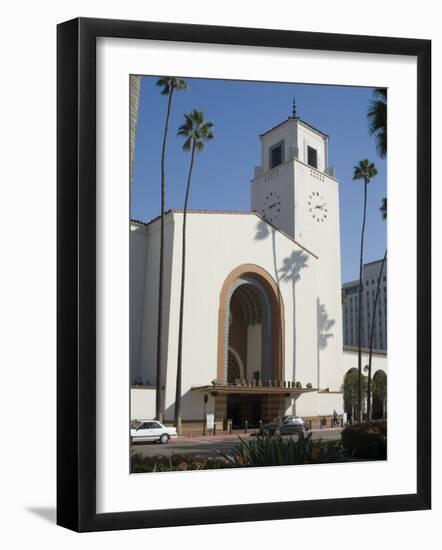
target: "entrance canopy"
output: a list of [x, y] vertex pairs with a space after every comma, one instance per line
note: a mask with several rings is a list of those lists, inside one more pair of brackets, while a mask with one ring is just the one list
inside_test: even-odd
[[190, 391], [210, 393], [213, 395], [221, 394], [226, 395], [232, 394], [253, 395], [284, 395], [289, 396], [295, 394], [295, 395], [305, 393], [317, 392], [318, 388], [281, 387], [259, 386], [224, 385], [215, 385], [211, 384], [202, 386], [192, 387]]

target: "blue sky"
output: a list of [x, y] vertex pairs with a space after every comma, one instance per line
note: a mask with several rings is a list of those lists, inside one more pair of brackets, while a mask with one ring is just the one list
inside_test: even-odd
[[[363, 184], [352, 180], [353, 167], [360, 160], [366, 158], [376, 163], [379, 175], [369, 184], [364, 262], [382, 258], [386, 245], [386, 224], [381, 218], [379, 211], [382, 197], [386, 196], [386, 162], [377, 155], [374, 138], [368, 134], [367, 111], [373, 88], [197, 79], [186, 79], [189, 89], [174, 94], [167, 152], [166, 181], [166, 196], [167, 208], [182, 208], [190, 155], [182, 150], [182, 139], [176, 137], [176, 130], [183, 121], [183, 114], [195, 108], [204, 112], [206, 119], [213, 122], [215, 138], [197, 158], [193, 173], [190, 208], [207, 209], [250, 210], [250, 184], [255, 166], [260, 164], [260, 150], [259, 135], [291, 116], [292, 98], [296, 98], [298, 116], [315, 127], [330, 135], [329, 164], [334, 165], [340, 188], [342, 282], [357, 279], [358, 273], [360, 230], [362, 218]], [[147, 222], [160, 213], [160, 160], [167, 101], [155, 84], [158, 77], [142, 77], [133, 179], [131, 217]]]

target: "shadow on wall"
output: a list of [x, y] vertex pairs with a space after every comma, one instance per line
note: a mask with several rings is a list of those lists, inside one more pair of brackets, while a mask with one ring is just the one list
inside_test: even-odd
[[297, 251], [293, 251], [291, 255], [283, 259], [283, 266], [279, 269], [279, 273], [281, 273], [281, 280], [286, 281], [291, 281], [293, 285], [297, 283], [301, 277], [301, 270], [308, 266], [308, 261], [309, 257], [303, 250], [299, 250]]
[[[309, 258], [307, 254], [301, 250], [297, 250], [292, 252], [290, 256], [283, 259], [283, 265], [279, 270], [282, 281], [291, 282], [292, 286], [292, 295], [293, 299], [292, 316], [293, 345], [292, 366], [292, 380], [297, 381], [296, 356], [297, 339], [296, 328], [296, 318], [297, 314], [296, 307], [296, 297], [295, 286], [301, 277], [301, 271], [308, 266], [308, 260]], [[296, 415], [296, 407], [294, 412]]]
[[260, 220], [256, 226], [255, 240], [263, 240], [271, 236], [272, 240], [272, 244], [273, 266], [274, 275], [276, 282], [279, 290], [280, 283], [278, 273], [276, 253], [276, 241], [275, 236], [276, 228], [272, 226], [264, 220]]
[[[192, 420], [203, 420], [204, 416], [204, 394], [187, 390], [182, 396], [181, 403], [182, 407], [182, 411], [192, 411], [191, 414]], [[175, 401], [167, 407], [166, 406], [164, 417], [166, 422], [170, 423], [170, 422], [174, 423], [175, 405]], [[183, 420], [189, 420], [188, 415], [184, 416], [183, 413]], [[209, 412], [208, 410], [205, 412]]]
[[317, 300], [317, 336], [318, 340], [317, 355], [317, 384], [320, 388], [320, 351], [325, 349], [327, 347], [329, 339], [334, 337], [334, 334], [331, 330], [336, 323], [335, 319], [329, 319], [327, 311], [325, 305], [320, 303], [319, 297]]
[[327, 312], [324, 304], [321, 304], [319, 298], [317, 298], [317, 316], [318, 338], [318, 347], [322, 350], [326, 348], [330, 338], [334, 337], [334, 334], [331, 330], [336, 322], [334, 319], [330, 319]]
[[272, 247], [274, 271], [276, 281], [279, 289], [280, 281], [291, 282], [292, 286], [293, 306], [292, 328], [293, 332], [293, 362], [292, 379], [296, 382], [296, 299], [295, 286], [301, 277], [301, 271], [308, 266], [308, 262], [309, 256], [302, 250], [293, 251], [290, 255], [282, 260], [282, 267], [278, 268], [278, 264], [275, 234], [277, 230], [270, 224], [263, 220], [257, 222], [255, 240], [263, 240], [271, 236], [272, 238]]
[[266, 222], [264, 220], [260, 220], [257, 224], [256, 226], [256, 230], [255, 239], [258, 240], [263, 240], [270, 236], [270, 230], [271, 226]]

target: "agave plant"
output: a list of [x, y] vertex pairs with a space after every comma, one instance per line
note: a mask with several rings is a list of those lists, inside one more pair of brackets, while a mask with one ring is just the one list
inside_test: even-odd
[[231, 455], [222, 455], [231, 466], [240, 467], [275, 466], [334, 462], [341, 462], [346, 460], [345, 454], [339, 446], [332, 442], [326, 443], [319, 441], [313, 441], [311, 433], [305, 436], [301, 433], [297, 439], [290, 437], [283, 437], [279, 435], [259, 435], [254, 439], [247, 440], [240, 438], [240, 443]]

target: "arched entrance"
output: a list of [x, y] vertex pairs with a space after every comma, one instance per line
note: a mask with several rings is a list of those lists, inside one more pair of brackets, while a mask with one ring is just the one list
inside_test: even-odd
[[229, 394], [224, 400], [220, 398], [216, 400], [216, 418], [231, 418], [234, 425], [239, 426], [247, 419], [249, 426], [256, 424], [259, 420], [270, 419], [282, 413], [284, 406], [284, 398], [280, 396], [257, 395], [249, 396], [235, 392], [234, 387], [242, 385], [268, 385], [283, 380], [284, 334], [284, 306], [277, 284], [265, 270], [256, 265], [247, 264], [234, 269], [226, 279], [220, 292], [219, 317], [217, 380], [219, 384], [233, 387]]

